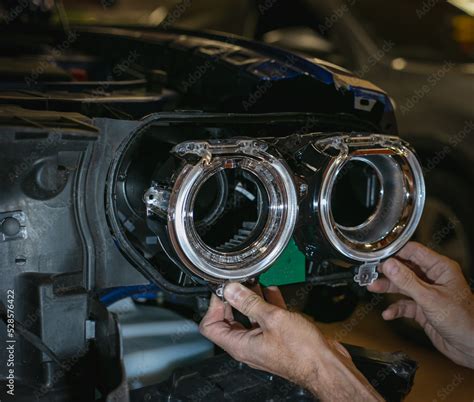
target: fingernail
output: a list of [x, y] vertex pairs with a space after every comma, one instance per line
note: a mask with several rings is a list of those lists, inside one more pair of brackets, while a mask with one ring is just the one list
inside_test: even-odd
[[233, 282], [226, 285], [224, 289], [224, 298], [230, 301], [235, 301], [238, 297], [239, 292], [241, 291], [242, 285], [238, 283]]
[[382, 316], [384, 320], [391, 320], [395, 318], [396, 318], [396, 311], [392, 308], [388, 307], [390, 308], [388, 308], [382, 312]]
[[397, 274], [399, 270], [399, 266], [395, 259], [390, 259], [386, 262], [387, 266], [387, 273], [391, 276], [395, 275]]

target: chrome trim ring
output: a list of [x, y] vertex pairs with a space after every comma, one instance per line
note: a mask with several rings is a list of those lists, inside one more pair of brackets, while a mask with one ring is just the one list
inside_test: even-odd
[[[323, 233], [332, 246], [345, 257], [359, 262], [375, 262], [394, 254], [408, 241], [413, 234], [421, 218], [425, 199], [425, 185], [421, 167], [414, 153], [400, 142], [391, 144], [387, 141], [383, 147], [347, 147], [346, 151], [331, 159], [323, 174], [318, 201], [319, 219]], [[368, 163], [376, 172], [381, 184], [382, 191], [379, 202], [374, 213], [363, 224], [348, 228], [338, 224], [334, 219], [332, 212], [331, 199], [332, 193], [337, 177], [347, 162], [357, 160]]]
[[[271, 265], [281, 254], [291, 238], [298, 214], [298, 199], [293, 177], [285, 163], [265, 151], [260, 150], [253, 153], [214, 157], [210, 159], [202, 159], [194, 165], [187, 163], [178, 175], [171, 194], [168, 212], [168, 231], [172, 245], [185, 266], [198, 276], [216, 283], [228, 280], [243, 280], [258, 275]], [[203, 242], [196, 229], [193, 218], [194, 201], [202, 185], [211, 177], [222, 170], [238, 168], [246, 171], [260, 181], [265, 194], [261, 194], [268, 203], [268, 212], [262, 230], [251, 243], [242, 249], [227, 252], [212, 248]]]

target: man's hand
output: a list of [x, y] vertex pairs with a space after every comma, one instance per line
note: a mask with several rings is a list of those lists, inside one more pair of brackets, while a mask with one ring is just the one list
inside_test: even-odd
[[[298, 314], [287, 311], [282, 295], [276, 287], [264, 289], [264, 294], [269, 303], [257, 294], [238, 283], [231, 283], [225, 287], [224, 295], [229, 304], [223, 302], [215, 296], [212, 297], [209, 309], [200, 326], [202, 334], [218, 345], [236, 359], [245, 363], [254, 368], [270, 372], [290, 380], [308, 389], [323, 401], [377, 401], [382, 399], [353, 364], [349, 354], [341, 344], [326, 339], [313, 323]], [[249, 330], [234, 320], [231, 306], [247, 316], [255, 325]]]
[[412, 299], [401, 299], [388, 307], [383, 313], [383, 317], [386, 321], [402, 317], [414, 319], [420, 324], [437, 349], [458, 364], [469, 367], [474, 369], [474, 298], [458, 264], [446, 257], [440, 255], [418, 243], [410, 242], [397, 254], [397, 259], [392, 258], [383, 263], [378, 269], [386, 276], [376, 281], [367, 288], [371, 291], [378, 293], [400, 293]]

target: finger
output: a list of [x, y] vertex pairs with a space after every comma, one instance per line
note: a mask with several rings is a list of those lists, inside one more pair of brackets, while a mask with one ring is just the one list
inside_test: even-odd
[[213, 293], [210, 300], [210, 304], [206, 314], [201, 321], [200, 326], [201, 328], [213, 323], [222, 321], [226, 320], [228, 322], [234, 322], [234, 317], [232, 312], [232, 308], [229, 304], [224, 302], [218, 297]]
[[259, 295], [239, 283], [230, 283], [224, 287], [224, 296], [229, 303], [236, 309], [246, 316], [262, 325], [265, 325], [266, 317], [277, 308], [263, 300]]
[[[257, 282], [256, 281], [253, 285], [247, 286], [250, 289], [258, 295], [264, 299], [264, 295], [262, 290], [262, 286]], [[258, 326], [257, 322], [254, 319], [250, 318], [249, 317], [250, 324], [251, 322], [252, 327], [254, 327]]]
[[238, 329], [246, 330], [243, 326], [236, 326], [237, 323], [232, 319], [228, 320], [226, 317], [226, 310], [231, 310], [231, 306], [223, 302], [220, 298], [215, 295], [212, 295], [208, 311], [201, 321], [200, 328], [201, 333], [213, 341], [218, 344], [225, 343], [224, 337], [233, 330]]
[[242, 345], [242, 341], [248, 332], [241, 324], [235, 322], [219, 321], [206, 323], [203, 319], [199, 327], [201, 334], [229, 353], [235, 353], [236, 350], [243, 349]]
[[367, 286], [368, 290], [374, 293], [399, 293], [399, 289], [389, 280], [386, 278], [380, 278], [375, 281], [371, 284]]
[[264, 288], [263, 290], [265, 298], [269, 303], [273, 305], [281, 308], [287, 310], [287, 306], [285, 301], [278, 287], [274, 286], [269, 286], [271, 287]]
[[201, 334], [206, 337], [224, 350], [237, 360], [244, 361], [248, 360], [249, 356], [253, 355], [252, 342], [252, 338], [260, 334], [254, 330], [248, 330], [240, 323], [233, 320], [232, 309], [228, 303], [224, 303], [221, 299], [214, 295], [211, 298], [210, 305], [207, 313], [202, 320], [199, 327]]
[[331, 345], [332, 345], [335, 350], [342, 355], [347, 358], [352, 359], [350, 354], [344, 346], [336, 340], [331, 339], [327, 342]]
[[214, 294], [212, 294], [208, 310], [206, 314], [202, 319], [201, 323], [207, 324], [219, 321], [222, 321], [225, 317], [225, 305], [223, 301]]
[[382, 265], [382, 271], [386, 277], [391, 283], [389, 290], [392, 290], [392, 286], [400, 293], [410, 297], [422, 305], [428, 299], [429, 285], [424, 282], [419, 278], [405, 265], [399, 261], [393, 258], [391, 258]]
[[254, 284], [247, 287], [250, 289], [258, 295], [263, 298], [264, 296], [261, 285], [257, 282]]
[[447, 258], [417, 242], [408, 242], [397, 254], [397, 256], [405, 260], [407, 260], [417, 265], [426, 275], [430, 280], [437, 280], [441, 273], [439, 269], [444, 267], [444, 270], [449, 270], [449, 264], [445, 264]]
[[412, 300], [408, 300], [404, 299], [405, 300], [400, 300], [390, 305], [387, 309], [383, 311], [382, 315], [385, 320], [391, 320], [403, 317], [411, 319], [415, 319], [417, 311], [417, 307], [416, 303]]
[[220, 322], [216, 322], [204, 327], [200, 327], [201, 333], [225, 351], [235, 359], [239, 361], [247, 362], [254, 360], [257, 353], [261, 348], [260, 336], [262, 335], [262, 328], [247, 329], [240, 323], [235, 321], [231, 322], [222, 321]]
[[224, 303], [224, 307], [225, 305], [224, 312], [224, 319], [230, 322], [233, 321], [234, 321], [234, 316], [233, 314], [232, 307], [229, 303], [225, 302]]

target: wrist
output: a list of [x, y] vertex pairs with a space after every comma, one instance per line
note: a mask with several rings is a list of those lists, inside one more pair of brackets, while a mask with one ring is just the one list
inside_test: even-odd
[[375, 390], [364, 376], [354, 365], [351, 359], [341, 356], [339, 352], [331, 350], [325, 353], [316, 360], [318, 368], [317, 370], [313, 370], [314, 374], [309, 380], [306, 386], [310, 392], [322, 401], [344, 401], [348, 400], [357, 401], [383, 401], [383, 399]]

